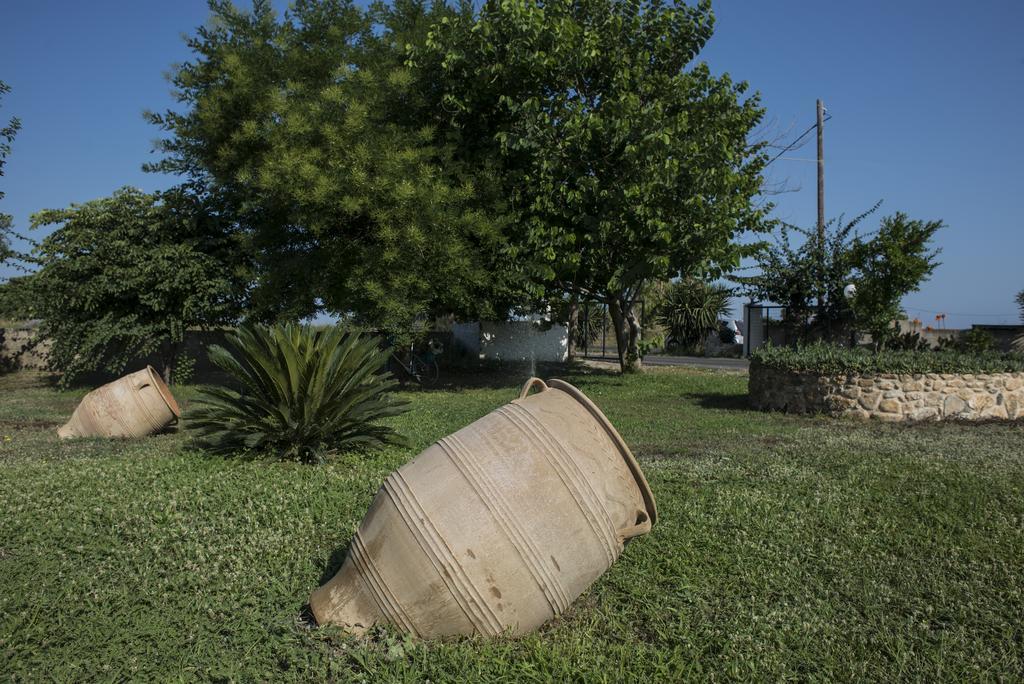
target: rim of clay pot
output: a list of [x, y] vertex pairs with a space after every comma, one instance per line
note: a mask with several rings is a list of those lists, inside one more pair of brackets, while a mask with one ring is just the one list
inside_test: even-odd
[[171, 392], [160, 376], [153, 367], [148, 365], [147, 370], [154, 385], [165, 402], [177, 419], [181, 417], [180, 408]]
[[652, 527], [657, 519], [657, 510], [654, 495], [636, 459], [622, 437], [596, 404], [580, 390], [568, 382], [558, 379], [550, 379], [547, 384], [550, 388], [562, 390], [580, 402], [598, 421], [603, 427], [616, 445], [633, 476], [640, 490]]

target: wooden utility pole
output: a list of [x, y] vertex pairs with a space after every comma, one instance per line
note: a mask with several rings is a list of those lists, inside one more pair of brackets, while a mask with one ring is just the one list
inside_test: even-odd
[[816, 103], [817, 131], [817, 226], [819, 241], [820, 245], [824, 246], [824, 230], [825, 222], [824, 199], [824, 157], [823, 140], [824, 108], [822, 100], [818, 99]]
[[[825, 220], [824, 197], [824, 155], [823, 140], [824, 108], [822, 100], [818, 98], [816, 102], [817, 130], [817, 224], [818, 252], [820, 277], [824, 277], [825, 254]], [[825, 291], [824, 282], [820, 282], [817, 295], [819, 310], [823, 309], [825, 302]]]

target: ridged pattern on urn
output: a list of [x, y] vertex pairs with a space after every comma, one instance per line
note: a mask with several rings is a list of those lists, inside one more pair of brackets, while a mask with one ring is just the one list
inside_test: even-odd
[[[335, 623], [357, 633], [382, 620], [417, 636], [523, 634], [565, 611], [622, 553], [624, 540], [647, 533], [656, 517], [653, 496], [630, 451], [601, 412], [580, 391], [560, 381], [549, 387], [532, 378], [519, 398], [449, 436], [444, 437], [386, 478], [350, 545], [348, 557], [335, 577], [312, 594], [309, 604], [319, 624]], [[535, 386], [543, 387], [541, 393], [525, 396]]]

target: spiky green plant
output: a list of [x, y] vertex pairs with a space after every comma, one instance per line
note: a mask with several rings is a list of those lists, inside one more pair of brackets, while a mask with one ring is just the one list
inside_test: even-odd
[[665, 300], [659, 308], [657, 320], [668, 332], [668, 341], [671, 346], [679, 346], [688, 351], [699, 351], [707, 335], [718, 330], [720, 318], [727, 316], [730, 310], [729, 305], [732, 292], [729, 288], [718, 284], [709, 283], [693, 278], [688, 278], [673, 284], [665, 296]]
[[246, 325], [227, 335], [232, 351], [215, 345], [208, 350], [211, 362], [230, 376], [241, 388], [241, 393], [225, 387], [204, 387], [186, 421], [200, 446], [213, 452], [258, 454], [305, 462], [317, 462], [336, 452], [404, 442], [403, 438], [379, 420], [405, 412], [405, 402], [396, 401], [390, 393], [397, 383], [385, 370], [389, 353], [381, 349], [376, 338], [336, 328], [318, 329], [295, 324], [272, 326]]
[[[574, 342], [577, 349], [587, 348], [600, 338], [607, 314], [604, 305], [591, 301], [580, 301], [577, 305], [576, 323], [574, 334]], [[563, 301], [559, 315], [559, 321], [565, 323], [569, 321], [571, 308], [569, 301]]]

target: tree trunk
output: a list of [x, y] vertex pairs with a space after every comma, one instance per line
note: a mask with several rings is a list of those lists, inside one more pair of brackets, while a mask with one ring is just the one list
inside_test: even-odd
[[174, 371], [174, 366], [180, 351], [181, 343], [170, 342], [165, 345], [163, 357], [161, 360], [162, 364], [161, 374], [164, 381], [169, 387], [172, 383], [172, 378]]
[[642, 372], [642, 361], [639, 350], [639, 346], [642, 332], [641, 323], [635, 309], [635, 302], [630, 302], [624, 311], [626, 321], [628, 328], [628, 334], [627, 359], [630, 363], [629, 372]]
[[576, 359], [576, 342], [579, 322], [578, 319], [578, 295], [572, 295], [569, 305], [567, 351], [567, 359], [570, 363]]
[[625, 373], [638, 372], [642, 371], [642, 364], [639, 353], [639, 345], [641, 329], [637, 318], [634, 312], [634, 303], [614, 298], [608, 302], [608, 308], [616, 337], [617, 349], [621, 372]]

